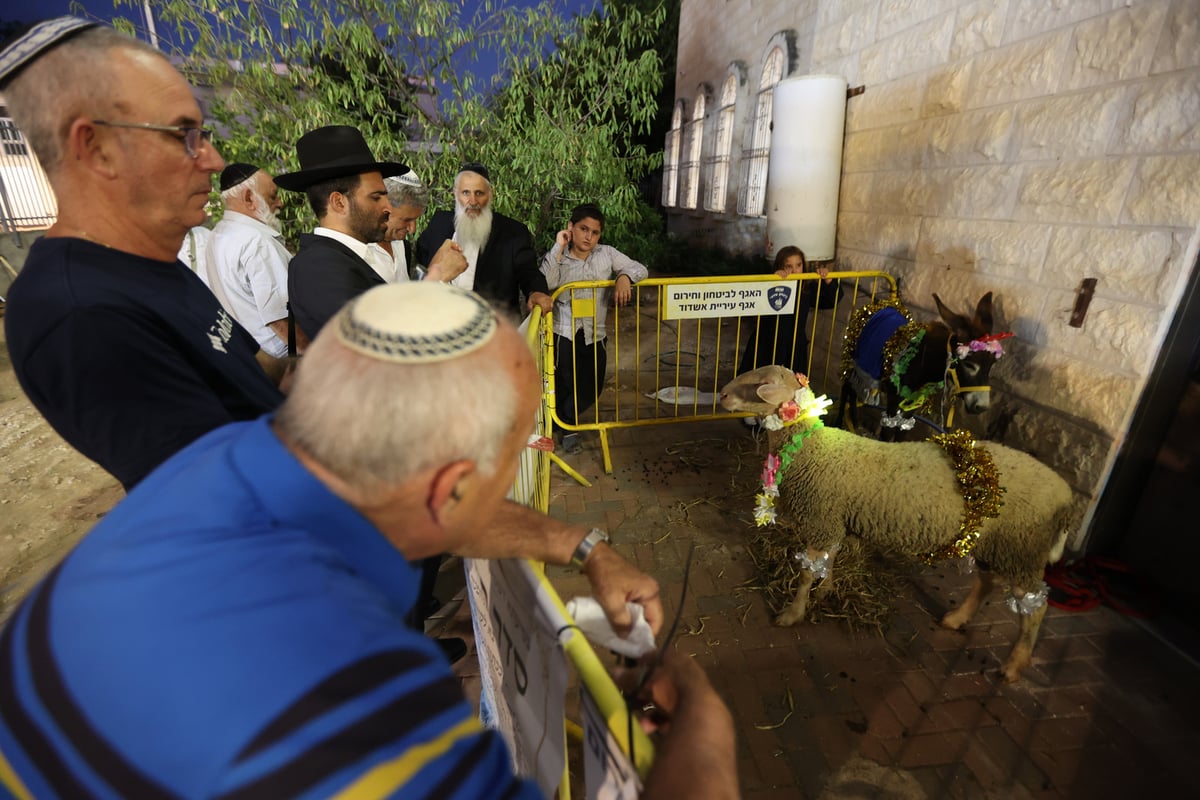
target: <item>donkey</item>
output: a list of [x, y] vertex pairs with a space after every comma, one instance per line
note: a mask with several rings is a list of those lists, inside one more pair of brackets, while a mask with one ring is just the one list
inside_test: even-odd
[[894, 439], [897, 429], [907, 430], [913, 428], [915, 412], [931, 410], [948, 395], [950, 406], [943, 421], [950, 428], [953, 421], [953, 402], [961, 397], [966, 413], [977, 414], [989, 408], [990, 370], [1003, 351], [1000, 342], [1012, 333], [993, 334], [992, 293], [988, 292], [979, 300], [972, 318], [953, 312], [933, 293], [942, 322], [916, 323], [896, 298], [877, 302], [856, 311], [849, 324], [843, 349], [844, 384], [834, 425], [841, 426], [848, 407], [850, 428], [857, 427], [857, 401], [882, 396], [883, 412], [881, 438]]

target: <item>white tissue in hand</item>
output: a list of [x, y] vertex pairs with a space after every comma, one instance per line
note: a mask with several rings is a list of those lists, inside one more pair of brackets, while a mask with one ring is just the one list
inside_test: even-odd
[[614, 651], [629, 658], [639, 658], [656, 649], [653, 632], [645, 618], [643, 606], [635, 603], [627, 603], [626, 607], [631, 615], [633, 622], [632, 628], [628, 636], [623, 638], [616, 634], [599, 603], [593, 597], [577, 597], [567, 602], [566, 609], [588, 640], [594, 644]]

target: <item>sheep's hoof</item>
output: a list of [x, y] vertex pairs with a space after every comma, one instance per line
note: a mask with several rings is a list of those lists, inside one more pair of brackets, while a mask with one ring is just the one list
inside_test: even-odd
[[1007, 666], [1001, 669], [1001, 673], [1002, 683], [1007, 685], [1015, 683], [1019, 681], [1021, 677], [1020, 671]]
[[802, 621], [804, 617], [804, 610], [798, 612], [791, 609], [788, 609], [778, 615], [775, 619], [775, 625], [785, 627], [794, 625]]
[[1023, 671], [1029, 664], [1029, 660], [1011, 659], [1002, 666], [1000, 671], [1003, 684], [1012, 684], [1017, 682], [1021, 679]]
[[939, 624], [944, 628], [957, 631], [961, 629], [967, 620], [967, 616], [960, 613], [961, 609], [952, 611], [944, 615]]

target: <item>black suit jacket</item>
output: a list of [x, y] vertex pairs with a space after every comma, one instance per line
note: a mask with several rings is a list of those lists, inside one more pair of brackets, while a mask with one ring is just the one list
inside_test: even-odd
[[288, 274], [289, 303], [297, 324], [310, 340], [314, 338], [329, 319], [349, 300], [385, 282], [368, 263], [343, 244], [328, 237], [312, 234], [302, 234], [299, 241], [299, 250], [289, 263]]
[[[521, 303], [521, 293], [527, 296], [535, 292], [549, 294], [547, 283], [539, 268], [530, 232], [524, 224], [498, 213], [494, 213], [491, 233], [477, 260], [474, 290], [498, 307], [509, 310], [518, 317], [524, 317], [525, 309]], [[454, 214], [449, 211], [437, 211], [418, 240], [416, 247], [416, 262], [426, 267], [439, 247], [454, 235]]]

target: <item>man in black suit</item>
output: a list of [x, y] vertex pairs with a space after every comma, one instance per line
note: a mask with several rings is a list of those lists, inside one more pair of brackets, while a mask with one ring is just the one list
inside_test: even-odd
[[[380, 248], [370, 246], [386, 237], [391, 206], [384, 178], [408, 173], [408, 166], [392, 162], [377, 162], [360, 132], [352, 126], [325, 126], [305, 134], [296, 142], [300, 171], [277, 176], [276, 185], [286, 190], [305, 191], [319, 224], [312, 234], [301, 235], [297, 254], [289, 262], [288, 281], [290, 308], [301, 331], [311, 340], [345, 303], [372, 288], [388, 282], [383, 276], [394, 270], [392, 256]], [[426, 616], [434, 610], [433, 590], [442, 557], [423, 558], [419, 597], [409, 622], [418, 630], [423, 630]], [[458, 245], [446, 240], [433, 256], [426, 279], [451, 279], [467, 266]], [[467, 648], [463, 639], [447, 638], [436, 640], [452, 663], [465, 655]]]
[[[519, 316], [537, 305], [547, 314], [553, 306], [545, 279], [540, 271], [530, 232], [526, 226], [518, 221], [493, 211], [491, 205], [494, 195], [487, 168], [477, 163], [464, 164], [454, 182], [455, 211], [437, 211], [418, 240], [415, 257], [419, 264], [428, 265], [440, 244], [450, 237], [461, 246], [468, 265], [466, 270], [452, 282], [461, 287], [474, 290], [498, 307]], [[527, 298], [523, 307], [521, 302], [522, 294]]]
[[[390, 209], [384, 178], [408, 173], [408, 167], [400, 163], [376, 161], [360, 131], [350, 126], [324, 126], [302, 136], [296, 144], [301, 170], [278, 176], [275, 184], [284, 189], [305, 192], [319, 224], [312, 234], [301, 235], [297, 254], [289, 261], [288, 282], [290, 305], [297, 324], [310, 341], [347, 301], [386, 281], [383, 276], [393, 265], [373, 264], [377, 260], [392, 258], [381, 249], [368, 246], [385, 238]], [[434, 279], [454, 277], [466, 267], [457, 245], [445, 240], [432, 256], [428, 274]]]

